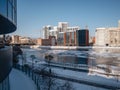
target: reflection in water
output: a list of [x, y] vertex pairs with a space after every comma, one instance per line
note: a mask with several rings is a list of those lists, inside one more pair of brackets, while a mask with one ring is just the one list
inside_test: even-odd
[[61, 63], [65, 63], [80, 64], [86, 64], [88, 65], [90, 70], [103, 73], [108, 75], [109, 74], [115, 74], [119, 75], [120, 73], [120, 67], [119, 69], [120, 63], [120, 53], [118, 53], [118, 51], [120, 52], [120, 50], [116, 49], [96, 49], [87, 51], [73, 50], [41, 50], [27, 49], [22, 50], [27, 54], [27, 58], [28, 57], [33, 54], [34, 55], [40, 60], [43, 60], [45, 55], [46, 54], [50, 54], [54, 57], [52, 61]]

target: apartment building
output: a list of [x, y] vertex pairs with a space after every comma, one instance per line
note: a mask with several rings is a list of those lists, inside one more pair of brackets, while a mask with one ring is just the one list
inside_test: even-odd
[[96, 40], [95, 45], [100, 46], [120, 46], [120, 26], [119, 28], [120, 23], [119, 22], [118, 27], [114, 27], [104, 28], [96, 28], [95, 36]]
[[17, 19], [16, 12], [17, 14], [16, 5], [17, 4], [16, 0], [0, 0], [0, 35], [3, 35], [3, 45], [4, 46], [0, 47], [0, 90], [10, 90], [9, 75], [12, 69], [12, 47], [10, 46], [5, 46], [4, 43], [5, 34], [11, 33], [15, 31], [16, 29], [17, 24], [17, 20], [15, 19]]

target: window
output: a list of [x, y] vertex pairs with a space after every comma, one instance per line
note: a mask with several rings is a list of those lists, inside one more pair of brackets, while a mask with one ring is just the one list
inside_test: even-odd
[[0, 12], [3, 16], [7, 17], [7, 0], [0, 0]]
[[13, 11], [11, 3], [9, 1], [8, 6], [8, 17], [11, 21], [13, 17]]

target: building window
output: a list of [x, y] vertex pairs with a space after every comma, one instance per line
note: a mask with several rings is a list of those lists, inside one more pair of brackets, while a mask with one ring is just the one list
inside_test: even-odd
[[0, 12], [3, 16], [7, 17], [7, 0], [0, 0]]
[[8, 6], [8, 17], [11, 21], [13, 17], [13, 11], [11, 3], [9, 1]]

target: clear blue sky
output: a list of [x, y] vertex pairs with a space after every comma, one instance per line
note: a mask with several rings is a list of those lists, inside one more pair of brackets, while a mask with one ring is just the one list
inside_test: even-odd
[[75, 26], [77, 25], [81, 27], [79, 28], [85, 28], [86, 24], [88, 26], [90, 33], [90, 35], [94, 36], [95, 34], [95, 29], [98, 27], [117, 27], [118, 23], [118, 20], [120, 20], [120, 0], [17, 0], [17, 16], [18, 20], [17, 25], [17, 31], [12, 34], [17, 34], [23, 36], [36, 37], [36, 38], [41, 36], [39, 35], [43, 33], [42, 32], [40, 33], [41, 30], [43, 26], [47, 25], [51, 25], [55, 26], [60, 22], [64, 21], [69, 23], [70, 26]]

